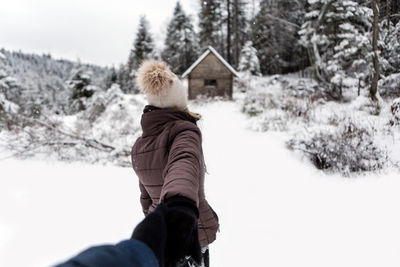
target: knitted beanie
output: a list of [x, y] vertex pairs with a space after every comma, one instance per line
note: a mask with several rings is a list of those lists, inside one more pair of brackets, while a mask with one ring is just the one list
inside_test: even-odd
[[151, 105], [162, 108], [171, 108], [186, 109], [188, 102], [187, 91], [179, 79], [170, 69], [165, 62], [152, 59], [148, 59], [143, 62], [138, 70], [137, 81], [140, 89], [147, 97], [149, 105]]

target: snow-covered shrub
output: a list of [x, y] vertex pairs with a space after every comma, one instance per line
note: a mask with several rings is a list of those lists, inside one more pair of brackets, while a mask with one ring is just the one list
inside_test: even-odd
[[88, 99], [86, 103], [87, 108], [81, 113], [79, 117], [81, 120], [88, 121], [91, 123], [95, 122], [102, 114], [106, 109], [109, 104], [113, 101], [121, 101], [124, 97], [124, 95], [120, 88], [117, 84], [113, 84], [112, 87], [105, 91], [98, 91], [93, 94], [93, 96]]
[[311, 102], [319, 104], [323, 103], [328, 100], [333, 100], [332, 92], [323, 84], [319, 84], [315, 79], [308, 79], [302, 78], [300, 79], [288, 80], [287, 86], [283, 86], [283, 92], [286, 96], [301, 99], [306, 99]]
[[301, 99], [289, 97], [284, 99], [280, 108], [284, 111], [288, 112], [291, 117], [297, 117], [308, 118], [310, 110], [311, 110], [311, 104], [309, 99]]
[[95, 138], [122, 148], [126, 148], [126, 146], [130, 146], [133, 138], [140, 131], [140, 126], [138, 114], [140, 115], [145, 104], [141, 96], [129, 95], [123, 93], [118, 85], [114, 85], [105, 92], [99, 92], [95, 94], [91, 100], [87, 110], [78, 116], [78, 118], [89, 120], [91, 132]]
[[[48, 116], [42, 116], [37, 118], [18, 113], [18, 114], [7, 113], [4, 117], [0, 109], [0, 132], [4, 127], [7, 131], [2, 132], [2, 142], [0, 142], [0, 149], [3, 148], [1, 143], [6, 144], [5, 150], [14, 153], [14, 157], [25, 158], [35, 156], [53, 157], [64, 161], [82, 161], [92, 163], [111, 163], [122, 166], [130, 166], [129, 155], [130, 149], [140, 130], [140, 115], [145, 104], [143, 96], [123, 94], [116, 84], [106, 91], [97, 91], [86, 103], [87, 109], [70, 116], [52, 114]], [[0, 100], [0, 107], [15, 107], [8, 102], [4, 106]]]
[[254, 117], [257, 122], [254, 125], [253, 129], [260, 131], [284, 131], [288, 129], [287, 124], [290, 122], [295, 120], [306, 121], [310, 119], [311, 103], [308, 99], [302, 99], [284, 96], [277, 99], [268, 94], [261, 94], [257, 95], [250, 95], [243, 100], [242, 112], [243, 112], [251, 117]]
[[267, 94], [263, 94], [257, 95], [249, 94], [244, 100], [242, 106], [242, 112], [252, 117], [255, 116], [259, 115], [265, 111], [271, 104], [272, 103], [271, 99]]
[[332, 173], [340, 173], [346, 176], [357, 173], [380, 170], [385, 166], [388, 160], [387, 152], [381, 149], [374, 141], [374, 134], [377, 130], [372, 126], [363, 125], [348, 118], [344, 121], [337, 122], [338, 127], [327, 127], [299, 136], [293, 136], [287, 143], [288, 147], [293, 150], [302, 152], [307, 156], [317, 168], [325, 170]]
[[289, 127], [288, 125], [291, 119], [288, 114], [288, 113], [282, 110], [278, 109], [273, 109], [266, 112], [265, 112], [258, 116], [256, 120], [252, 122], [251, 128], [256, 131], [264, 132], [271, 131], [281, 131], [279, 132], [287, 131]]
[[290, 81], [288, 85], [284, 88], [290, 96], [297, 97], [307, 97], [311, 98], [311, 96], [317, 93], [319, 94], [319, 87], [315, 80], [305, 79], [297, 79], [293, 81]]
[[140, 129], [140, 115], [145, 104], [143, 96], [139, 95], [132, 95], [124, 94], [118, 85], [114, 84], [112, 87], [105, 91], [98, 91], [91, 96], [86, 102], [86, 109], [70, 117], [62, 123], [61, 128], [73, 133], [78, 136], [93, 140], [91, 144], [99, 148], [99, 151], [93, 151], [93, 147], [79, 146], [81, 142], [68, 149], [75, 155], [77, 155], [75, 149], [80, 151], [80, 159], [86, 155], [92, 160], [111, 162], [124, 166], [129, 165], [129, 159], [128, 155], [132, 144], [139, 133]]
[[283, 131], [288, 130], [288, 124], [294, 122], [304, 122], [309, 121], [312, 115], [312, 107], [321, 103], [324, 97], [318, 87], [317, 83], [307, 79], [291, 80], [278, 75], [268, 77], [268, 80], [264, 78], [259, 78], [265, 82], [259, 85], [265, 86], [266, 83], [271, 90], [268, 93], [254, 88], [248, 92], [242, 102], [242, 112], [252, 117], [253, 124], [252, 128], [258, 131]]
[[384, 105], [384, 103], [380, 97], [378, 97], [378, 101], [373, 101], [369, 96], [365, 95], [361, 95], [353, 100], [350, 105], [352, 109], [365, 112], [366, 113], [370, 115], [377, 116], [381, 115], [382, 109], [382, 105]]

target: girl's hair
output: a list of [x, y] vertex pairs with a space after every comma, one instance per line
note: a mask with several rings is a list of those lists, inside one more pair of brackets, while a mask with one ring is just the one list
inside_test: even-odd
[[200, 114], [192, 112], [187, 108], [187, 107], [183, 110], [191, 116], [198, 120], [200, 120], [202, 118]]

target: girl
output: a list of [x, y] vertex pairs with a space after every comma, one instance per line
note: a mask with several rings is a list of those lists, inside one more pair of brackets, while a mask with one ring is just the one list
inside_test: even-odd
[[[216, 239], [216, 233], [219, 227], [217, 215], [208, 204], [205, 198], [204, 185], [205, 166], [202, 149], [202, 139], [200, 130], [196, 124], [200, 116], [189, 111], [187, 107], [188, 102], [186, 90], [181, 82], [163, 61], [150, 60], [144, 61], [138, 71], [137, 81], [141, 91], [147, 96], [148, 104], [145, 108], [141, 120], [142, 136], [138, 138], [132, 149], [132, 165], [139, 179], [139, 185], [141, 192], [140, 200], [145, 216], [161, 205], [164, 206], [161, 210], [165, 216], [167, 225], [167, 238], [165, 254], [165, 265], [170, 266], [194, 266], [190, 263], [196, 260], [196, 242], [201, 245], [201, 266], [209, 266], [208, 257], [208, 245]], [[194, 218], [193, 227], [189, 227]], [[184, 243], [189, 245], [179, 246]]]

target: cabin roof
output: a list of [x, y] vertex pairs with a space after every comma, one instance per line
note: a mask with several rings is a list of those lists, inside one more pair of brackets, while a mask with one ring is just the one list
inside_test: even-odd
[[239, 77], [239, 75], [233, 67], [227, 62], [225, 60], [213, 47], [209, 46], [208, 46], [207, 50], [182, 74], [181, 78], [185, 78], [188, 74], [190, 74], [197, 65], [200, 64], [209, 53], [213, 53], [225, 67], [227, 67], [234, 76]]

